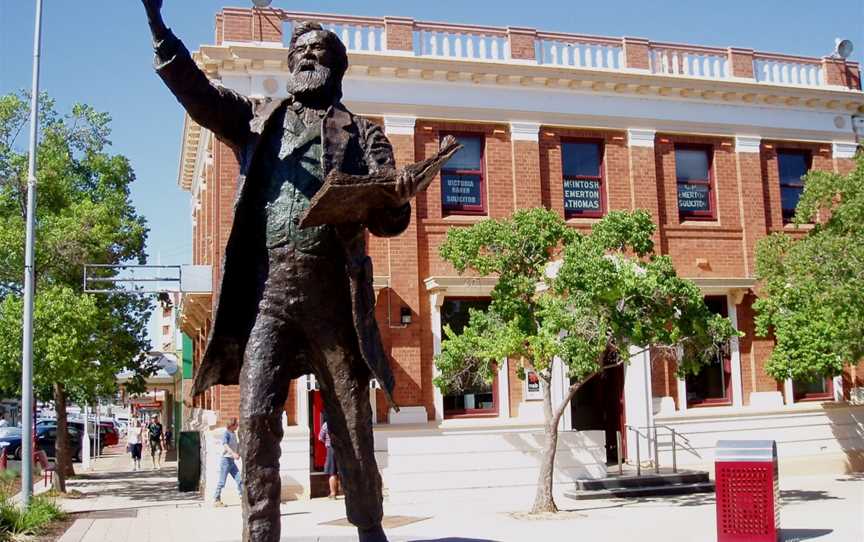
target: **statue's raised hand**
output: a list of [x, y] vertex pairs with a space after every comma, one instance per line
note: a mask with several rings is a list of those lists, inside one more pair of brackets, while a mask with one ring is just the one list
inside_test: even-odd
[[160, 13], [162, 8], [163, 0], [141, 0], [147, 12], [148, 16], [152, 17], [152, 15]]
[[158, 41], [162, 39], [167, 31], [167, 28], [162, 18], [161, 11], [163, 0], [141, 0], [147, 14], [148, 20], [154, 40]]

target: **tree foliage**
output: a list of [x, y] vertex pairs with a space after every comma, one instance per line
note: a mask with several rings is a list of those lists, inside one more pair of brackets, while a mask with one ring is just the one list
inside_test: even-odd
[[[458, 336], [447, 326], [441, 352], [434, 361], [440, 372], [434, 383], [446, 393], [460, 392], [481, 380], [488, 383], [494, 378], [495, 364], [506, 357], [520, 364], [519, 375], [524, 379], [524, 369], [534, 369], [544, 384], [547, 446], [534, 508], [538, 512], [555, 510], [551, 495], [551, 476], [558, 421], [580, 385], [604, 370], [627, 362], [634, 348], [669, 349], [680, 355], [679, 373], [697, 373], [705, 363], [712, 362], [731, 337], [737, 334], [727, 319], [710, 313], [697, 286], [678, 277], [669, 257], [654, 255], [652, 237], [655, 227], [648, 212], [611, 212], [595, 224], [587, 235], [569, 227], [557, 213], [543, 209], [519, 210], [506, 220], [485, 220], [469, 228], [452, 228], [439, 252], [460, 274], [470, 270], [481, 275], [498, 275], [498, 281], [491, 294], [489, 310], [471, 312], [468, 325]], [[571, 384], [562, 404], [552, 405], [550, 393], [553, 360], [560, 359]]]
[[786, 234], [777, 233], [761, 240], [757, 248], [757, 275], [760, 280], [761, 298], [755, 303], [757, 332], [764, 336], [773, 334], [776, 344], [766, 364], [766, 371], [775, 378], [808, 381], [839, 375], [847, 364], [855, 363], [864, 356], [864, 156], [859, 152], [854, 170], [845, 176], [823, 171], [811, 171], [805, 178], [804, 191], [796, 209], [794, 223], [799, 226], [816, 221], [803, 238], [797, 240]]
[[[121, 292], [95, 297], [83, 292], [83, 265], [92, 264], [145, 263], [146, 220], [136, 212], [130, 197], [130, 184], [136, 179], [127, 158], [109, 153], [110, 117], [84, 104], [75, 104], [67, 115], [58, 114], [53, 101], [46, 95], [40, 98], [40, 137], [38, 153], [35, 261], [36, 290], [34, 320], [34, 393], [40, 400], [57, 399], [58, 390], [81, 403], [116, 391], [115, 374], [125, 368], [138, 374], [137, 382], [152, 371], [141, 352], [148, 350], [147, 328], [150, 312], [150, 300]], [[25, 94], [0, 95], [0, 394], [20, 396], [22, 302], [27, 185], [27, 153], [19, 149], [21, 135], [29, 118], [29, 100]]]

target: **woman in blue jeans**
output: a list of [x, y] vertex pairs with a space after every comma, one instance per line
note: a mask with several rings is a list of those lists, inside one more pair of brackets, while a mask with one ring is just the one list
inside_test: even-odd
[[227, 427], [222, 439], [222, 455], [220, 462], [219, 478], [215, 492], [215, 497], [214, 506], [220, 507], [224, 505], [221, 500], [221, 492], [224, 487], [229, 473], [235, 480], [237, 485], [238, 493], [241, 492], [242, 479], [236, 461], [240, 460], [239, 449], [239, 445], [236, 433], [238, 425], [237, 418], [232, 418]]

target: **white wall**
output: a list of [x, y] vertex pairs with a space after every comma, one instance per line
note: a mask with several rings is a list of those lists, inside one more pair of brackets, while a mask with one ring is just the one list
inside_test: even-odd
[[[494, 494], [496, 500], [511, 497], [529, 502], [534, 496], [544, 435], [536, 429], [498, 429], [483, 431], [476, 430], [457, 433], [425, 436], [404, 436], [390, 435], [388, 439], [388, 463], [383, 472], [384, 484], [388, 488], [389, 502], [406, 503], [445, 498], [450, 499], [487, 499]], [[603, 431], [560, 432], [555, 465], [555, 480], [556, 490], [574, 489], [573, 483], [580, 478], [597, 478], [605, 475], [605, 441]]]
[[[844, 473], [855, 467], [860, 470], [864, 456], [864, 406], [850, 406], [838, 403], [799, 404], [770, 411], [760, 411], [744, 409], [715, 409], [693, 409], [684, 414], [655, 417], [655, 423], [673, 428], [690, 442], [686, 447], [677, 447], [678, 466], [701, 467], [713, 472], [714, 449], [717, 440], [776, 440], [781, 473], [794, 474]], [[671, 450], [668, 436], [662, 430], [659, 437], [661, 467], [671, 466]]]

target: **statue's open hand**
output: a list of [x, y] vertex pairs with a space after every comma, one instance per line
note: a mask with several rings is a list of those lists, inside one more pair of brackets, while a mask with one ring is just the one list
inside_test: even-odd
[[396, 189], [399, 197], [406, 202], [416, 195], [420, 183], [420, 179], [410, 171], [406, 169], [401, 169], [398, 174]]

